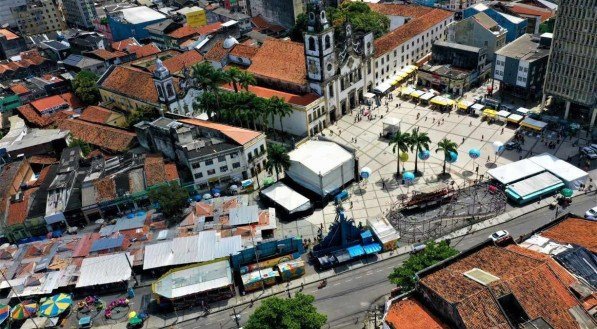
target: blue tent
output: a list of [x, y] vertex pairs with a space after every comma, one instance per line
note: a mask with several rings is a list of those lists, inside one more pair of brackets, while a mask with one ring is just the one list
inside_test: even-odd
[[349, 254], [351, 259], [352, 258], [357, 258], [365, 254], [365, 251], [361, 245], [357, 245], [350, 247], [346, 248], [346, 250]]

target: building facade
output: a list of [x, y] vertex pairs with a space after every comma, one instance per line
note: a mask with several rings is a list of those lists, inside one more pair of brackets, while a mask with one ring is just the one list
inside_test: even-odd
[[577, 118], [582, 121], [589, 122], [591, 127], [595, 125], [597, 114], [597, 50], [596, 52], [597, 42], [597, 0], [569, 0], [560, 2], [556, 17], [556, 22], [554, 28], [553, 44], [547, 70], [544, 89], [545, 93], [565, 102], [565, 110], [564, 117], [569, 118], [571, 105], [575, 105], [578, 114]]
[[549, 54], [549, 48], [551, 45], [551, 35], [547, 34], [540, 37], [529, 34], [525, 34], [496, 52], [493, 73], [493, 77], [495, 81], [499, 81], [501, 90], [507, 94], [527, 99], [534, 99], [540, 95], [542, 90]]
[[482, 12], [486, 14], [490, 17], [502, 27], [507, 30], [506, 38], [506, 42], [510, 42], [516, 39], [526, 33], [528, 23], [526, 19], [499, 12], [494, 9], [489, 7], [485, 4], [480, 3], [472, 6], [468, 8], [463, 11], [463, 17], [468, 18]]
[[108, 22], [113, 42], [114, 41], [119, 41], [133, 37], [140, 41], [149, 38], [149, 32], [145, 28], [150, 25], [160, 22], [166, 19], [166, 16], [159, 12], [144, 6], [139, 6], [137, 7], [127, 8], [108, 14]]
[[498, 25], [495, 21], [485, 14], [481, 12], [473, 16], [452, 24], [448, 27], [448, 41], [471, 46], [487, 49], [487, 55], [489, 60], [493, 61], [495, 51], [506, 45], [506, 36], [507, 30]]
[[267, 20], [281, 25], [287, 28], [291, 28], [293, 26], [298, 15], [306, 11], [305, 0], [252, 0], [249, 2], [251, 16], [256, 16], [261, 15]]
[[33, 1], [29, 1], [24, 5], [12, 8], [12, 12], [20, 32], [24, 35], [32, 35], [48, 33], [54, 31], [64, 30], [66, 27], [62, 14], [58, 8], [57, 4], [53, 1], [49, 0], [35, 0]]
[[13, 16], [11, 8], [16, 7], [22, 6], [27, 4], [27, 0], [0, 0], [0, 20], [1, 24], [0, 25], [7, 24], [12, 27], [16, 27], [17, 25], [16, 18]]
[[63, 0], [63, 9], [66, 23], [70, 26], [78, 27], [84, 29], [94, 29], [93, 20], [97, 18], [97, 13], [93, 1], [89, 0]]

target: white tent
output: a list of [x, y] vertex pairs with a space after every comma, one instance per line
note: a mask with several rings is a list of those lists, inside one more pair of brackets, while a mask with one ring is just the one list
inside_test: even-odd
[[384, 135], [388, 134], [392, 134], [392, 135], [401, 130], [400, 129], [401, 120], [397, 118], [393, 117], [385, 117], [382, 122], [383, 126], [383, 133]]
[[524, 159], [519, 161], [518, 161], [504, 165], [488, 170], [487, 172], [490, 176], [498, 181], [504, 185], [513, 183], [520, 180], [537, 174], [546, 170], [528, 159]]
[[281, 182], [278, 182], [262, 190], [263, 195], [283, 208], [290, 214], [309, 210], [312, 206], [308, 198], [305, 197]]
[[548, 172], [543, 172], [543, 173], [533, 176], [510, 185], [506, 189], [506, 193], [522, 200], [532, 199], [532, 197], [542, 193], [544, 191], [552, 191], [563, 186], [564, 185], [560, 179]]
[[297, 183], [322, 196], [326, 196], [355, 178], [355, 160], [353, 154], [334, 142], [322, 141], [308, 141], [290, 153], [291, 166], [285, 173]]
[[80, 275], [76, 284], [76, 288], [94, 286], [105, 284], [115, 283], [127, 281], [131, 277], [132, 271], [131, 266], [134, 257], [127, 253], [119, 253], [117, 254], [112, 254], [95, 257], [86, 258], [84, 259], [80, 268]]
[[563, 180], [566, 186], [571, 189], [578, 190], [581, 184], [584, 184], [588, 178], [588, 173], [573, 165], [548, 153], [545, 153], [529, 158], [530, 161], [539, 166], [540, 166], [554, 175]]

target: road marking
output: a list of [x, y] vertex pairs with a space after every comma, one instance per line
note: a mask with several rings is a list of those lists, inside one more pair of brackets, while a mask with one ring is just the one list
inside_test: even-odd
[[362, 277], [363, 276], [358, 276], [354, 279], [361, 279]]
[[394, 266], [388, 266], [385, 268], [390, 269], [394, 268], [392, 267]]
[[344, 282], [351, 282], [352, 280], [353, 279], [349, 279]]
[[338, 283], [334, 283], [333, 286], [336, 286], [341, 284], [339, 281]]

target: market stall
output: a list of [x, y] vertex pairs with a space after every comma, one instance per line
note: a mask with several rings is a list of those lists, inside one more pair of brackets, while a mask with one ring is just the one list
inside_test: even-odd
[[377, 241], [379, 241], [383, 247], [383, 251], [393, 250], [397, 248], [397, 243], [400, 237], [399, 233], [396, 230], [385, 218], [372, 218], [367, 220], [367, 225], [372, 231]]
[[482, 114], [482, 118], [489, 121], [496, 120], [498, 119], [498, 112], [494, 110], [490, 109], [485, 109]]
[[396, 132], [400, 131], [400, 126], [401, 120], [397, 118], [393, 117], [385, 117], [382, 122], [383, 126], [383, 130], [382, 132], [383, 136], [390, 137], [397, 133]]
[[437, 96], [432, 99], [431, 99], [430, 103], [436, 108], [437, 108], [442, 111], [450, 111], [455, 103], [456, 102], [452, 100], [441, 96]]
[[405, 86], [407, 87], [403, 87], [400, 92], [401, 96], [406, 97], [410, 97], [410, 94], [416, 90], [411, 86]]
[[522, 107], [519, 107], [515, 112], [515, 113], [523, 116], [527, 116], [530, 112], [530, 110], [526, 108]]
[[507, 122], [507, 118], [512, 114], [508, 111], [504, 110], [501, 110], [497, 112], [497, 119], [502, 122]]
[[435, 94], [431, 93], [432, 92], [428, 92], [422, 95], [421, 94], [420, 100], [421, 100], [423, 104], [428, 104], [431, 99], [435, 97]]
[[414, 99], [419, 99], [424, 93], [424, 92], [419, 90], [415, 90], [409, 95]]
[[374, 92], [381, 94], [384, 94], [388, 92], [392, 86], [391, 84], [387, 82], [384, 82], [378, 85], [374, 88]]
[[526, 117], [520, 124], [520, 126], [533, 131], [536, 132], [540, 132], [544, 130], [547, 125], [548, 124], [542, 121], [533, 119], [529, 117]]
[[471, 106], [472, 111], [472, 115], [473, 114], [477, 116], [481, 116], [485, 107], [484, 105], [476, 103]]
[[293, 260], [285, 262], [279, 264], [274, 267], [279, 273], [283, 281], [288, 281], [299, 277], [305, 274], [305, 264], [303, 260], [297, 259], [298, 260]]
[[567, 188], [574, 190], [578, 190], [582, 184], [585, 184], [589, 176], [587, 172], [571, 164], [548, 153], [543, 153], [543, 154], [535, 156], [529, 158], [530, 161], [540, 166], [562, 180]]
[[375, 99], [376, 95], [373, 93], [368, 92], [364, 94], [364, 100], [367, 105], [371, 105], [375, 104]]
[[507, 118], [507, 123], [511, 123], [517, 125], [521, 124], [520, 123], [524, 118], [523, 116], [515, 113], [511, 113]]
[[460, 100], [457, 105], [457, 109], [461, 111], [468, 112], [470, 107], [474, 104], [473, 103], [465, 100]]
[[260, 289], [264, 286], [267, 287], [276, 284], [277, 277], [279, 277], [279, 272], [271, 268], [267, 268], [248, 273], [241, 276], [241, 278], [245, 292], [254, 291]]

